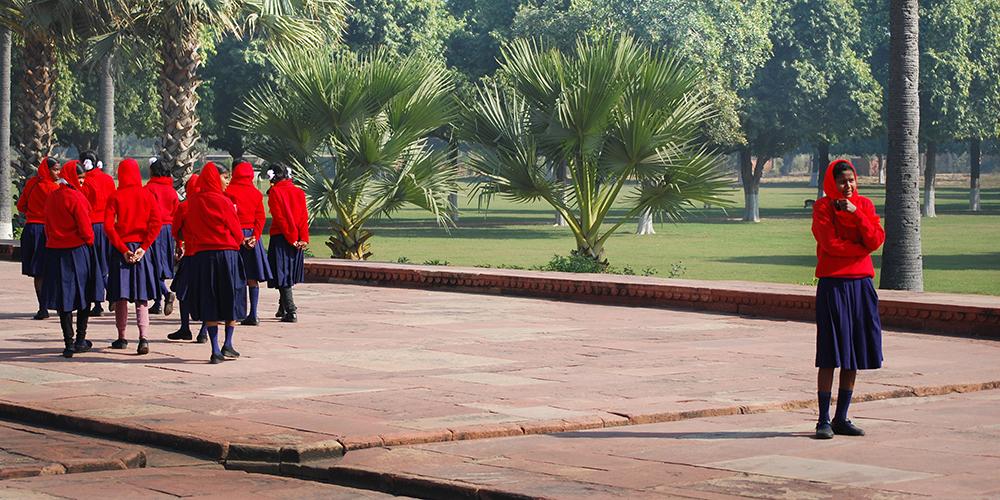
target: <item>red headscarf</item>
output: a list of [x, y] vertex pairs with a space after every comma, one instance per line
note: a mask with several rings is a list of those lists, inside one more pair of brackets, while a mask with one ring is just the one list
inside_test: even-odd
[[[854, 174], [856, 181], [857, 176], [855, 167], [849, 161], [841, 159], [831, 163], [826, 170], [823, 187], [825, 195], [832, 200], [843, 199], [847, 199], [857, 207], [859, 204], [860, 195], [856, 186], [850, 198], [845, 197], [840, 191], [837, 186], [833, 168], [839, 164], [846, 164]], [[856, 223], [854, 215], [844, 211], [837, 211], [836, 216], [839, 223], [846, 227], [855, 227]], [[873, 223], [878, 224], [879, 220], [877, 216]]]
[[81, 190], [83, 183], [80, 182], [77, 170], [77, 166], [80, 162], [76, 160], [72, 160], [63, 165], [60, 175], [60, 179], [65, 180], [70, 188]]

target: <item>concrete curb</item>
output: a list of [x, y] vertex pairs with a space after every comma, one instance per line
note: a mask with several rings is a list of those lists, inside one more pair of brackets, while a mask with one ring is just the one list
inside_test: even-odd
[[[441, 290], [464, 292], [537, 297], [593, 303], [674, 308], [802, 321], [815, 321], [815, 287], [796, 285], [732, 281], [707, 281], [629, 276], [436, 266], [307, 258], [305, 269], [306, 281]], [[883, 327], [952, 335], [967, 335], [1000, 338], [1000, 297], [885, 290], [879, 290], [879, 310]]]
[[0, 480], [56, 475], [145, 468], [146, 464], [146, 456], [144, 451], [136, 448], [123, 450], [108, 458], [72, 459], [52, 461], [39, 461], [35, 463], [10, 466], [0, 466]]

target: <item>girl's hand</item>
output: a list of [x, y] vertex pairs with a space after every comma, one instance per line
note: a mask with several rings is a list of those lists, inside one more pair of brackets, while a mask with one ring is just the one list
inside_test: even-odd
[[242, 244], [246, 247], [250, 249], [253, 249], [255, 245], [255, 239], [251, 236], [252, 237], [248, 237], [244, 238]]
[[852, 214], [856, 212], [856, 206], [847, 199], [838, 199], [834, 201], [835, 208], [839, 211], [845, 211]]
[[293, 246], [299, 250], [303, 250], [307, 247], [308, 243], [309, 242], [301, 241], [296, 241]]
[[141, 247], [134, 250], [136, 251], [131, 252], [132, 254], [132, 258], [131, 263], [136, 263], [140, 261], [145, 254], [146, 252]]

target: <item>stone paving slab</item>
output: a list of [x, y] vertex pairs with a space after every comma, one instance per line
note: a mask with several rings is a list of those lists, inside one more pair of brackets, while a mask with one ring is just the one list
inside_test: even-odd
[[318, 477], [351, 479], [350, 484], [406, 494], [409, 484], [443, 484], [439, 494], [458, 491], [471, 499], [500, 488], [506, 495], [548, 499], [611, 498], [904, 499], [1000, 498], [1000, 414], [996, 410], [1000, 394], [988, 392], [866, 402], [852, 405], [852, 420], [869, 433], [863, 437], [838, 436], [828, 441], [812, 439], [815, 415], [805, 410], [776, 413], [705, 418], [683, 421], [555, 434], [381, 448], [348, 453], [339, 463], [313, 472]]
[[[115, 336], [113, 317], [91, 318], [89, 336], [96, 349], [68, 360], [62, 357], [58, 320], [31, 321], [35, 306], [30, 279], [20, 276], [17, 263], [0, 262], [0, 415], [200, 453], [222, 460], [234, 449], [244, 456], [324, 459], [356, 450], [392, 444], [449, 441], [681, 420], [690, 418], [806, 408], [815, 406], [814, 325], [714, 313], [340, 284], [303, 284], [295, 287], [300, 322], [286, 325], [270, 317], [277, 298], [274, 289], [261, 292], [262, 324], [258, 327], [237, 327], [235, 344], [242, 358], [209, 366], [207, 345], [164, 340], [178, 325], [177, 316], [152, 318], [150, 354], [139, 357], [133, 349], [138, 333], [134, 324], [129, 328], [130, 349], [108, 349]], [[1000, 386], [1000, 343], [985, 339], [923, 335], [887, 329], [884, 336], [885, 368], [860, 375], [855, 398], [866, 400], [991, 389]]]
[[25, 477], [58, 475], [110, 470], [120, 470], [141, 468], [146, 466], [146, 455], [144, 450], [134, 445], [105, 439], [85, 437], [75, 434], [9, 422], [0, 421], [0, 480]]

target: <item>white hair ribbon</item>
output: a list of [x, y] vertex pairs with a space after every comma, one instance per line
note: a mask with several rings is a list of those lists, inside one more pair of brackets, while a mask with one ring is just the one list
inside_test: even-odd
[[85, 159], [83, 163], [84, 169], [84, 170], [88, 172], [94, 169], [94, 165], [92, 161], [89, 159]]
[[273, 180], [273, 179], [275, 175], [274, 171], [272, 169], [268, 169], [266, 172], [267, 175], [269, 180]]
[[149, 157], [149, 163], [150, 165], [154, 163], [159, 159], [155, 157], [151, 157], [150, 159]]
[[287, 173], [287, 178], [289, 178], [289, 180], [292, 176], [292, 170], [290, 167], [286, 167]]
[[97, 163], [96, 168], [100, 170], [103, 170], [103, 166], [104, 166], [103, 162], [99, 160]]

